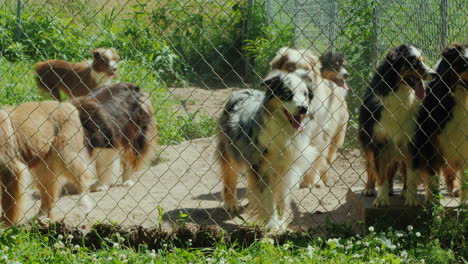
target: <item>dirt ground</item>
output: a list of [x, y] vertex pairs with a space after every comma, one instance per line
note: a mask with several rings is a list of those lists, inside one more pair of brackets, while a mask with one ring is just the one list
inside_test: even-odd
[[[77, 196], [64, 196], [58, 202], [56, 208], [58, 219], [64, 218], [66, 222], [79, 226], [88, 226], [98, 221], [110, 220], [126, 225], [142, 225], [146, 227], [157, 225], [159, 221], [158, 207], [163, 210], [163, 227], [170, 228], [178, 221], [187, 221], [202, 224], [216, 224], [228, 230], [243, 222], [238, 218], [233, 219], [223, 210], [220, 192], [222, 186], [220, 180], [218, 167], [215, 161], [215, 137], [210, 137], [184, 142], [178, 145], [162, 146], [162, 162], [139, 172], [137, 184], [130, 188], [116, 186], [105, 192], [91, 193], [94, 204], [93, 209], [87, 213], [83, 212], [82, 208], [76, 205]], [[355, 220], [350, 214], [350, 205], [346, 203], [346, 193], [350, 187], [364, 187], [364, 160], [358, 150], [342, 151], [330, 169], [328, 187], [293, 190], [293, 213], [290, 217], [292, 222], [290, 228], [295, 229], [299, 228], [304, 229], [323, 226], [327, 218], [334, 222], [342, 223]], [[217, 116], [224, 103], [234, 88], [228, 89], [208, 90], [192, 88], [175, 88], [171, 90], [175, 96], [187, 104], [181, 107], [190, 112], [200, 110], [211, 116]], [[40, 202], [27, 197], [28, 202], [25, 208], [27, 217], [33, 216]], [[239, 197], [242, 198], [245, 193], [245, 178], [239, 185]], [[249, 215], [243, 212], [242, 217], [249, 222]], [[245, 198], [241, 204], [247, 204]]]

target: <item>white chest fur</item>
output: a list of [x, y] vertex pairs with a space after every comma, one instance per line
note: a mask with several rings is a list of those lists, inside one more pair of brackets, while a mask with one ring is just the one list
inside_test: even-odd
[[468, 160], [468, 90], [459, 86], [454, 94], [455, 102], [455, 106], [453, 110], [452, 117], [448, 122], [442, 132], [439, 141], [445, 157], [450, 161], [459, 160], [462, 164]]
[[374, 126], [374, 132], [377, 140], [391, 142], [398, 147], [406, 146], [413, 134], [416, 121], [415, 118], [415, 112], [420, 103], [420, 102], [416, 97], [412, 88], [406, 85], [401, 85], [396, 93], [392, 93], [387, 96], [381, 98], [382, 106], [383, 107], [380, 120], [378, 120]]

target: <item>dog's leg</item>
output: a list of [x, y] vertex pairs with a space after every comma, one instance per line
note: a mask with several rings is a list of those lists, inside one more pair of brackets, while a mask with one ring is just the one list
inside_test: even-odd
[[22, 182], [23, 178], [26, 177], [29, 171], [26, 165], [19, 161], [15, 159], [16, 160], [10, 161], [10, 165], [2, 169], [0, 173], [0, 177], [2, 194], [1, 202], [2, 206], [2, 217], [0, 221], [9, 226], [15, 225], [20, 219], [19, 218], [20, 216], [24, 193], [24, 188]]
[[55, 86], [50, 89], [50, 93], [54, 99], [60, 102], [61, 102], [60, 90], [58, 86], [57, 85]]
[[403, 187], [401, 194], [401, 198], [404, 199], [407, 191], [407, 176], [408, 178], [407, 169], [407, 165], [405, 161], [402, 161], [400, 164], [400, 173], [402, 177]]
[[337, 134], [332, 138], [332, 141], [329, 148], [326, 167], [322, 169], [321, 178], [321, 179], [325, 186], [327, 185], [328, 179], [328, 171], [331, 167], [332, 162], [333, 163], [337, 156], [337, 152], [339, 147], [343, 145], [345, 139], [346, 129], [346, 124], [343, 124], [345, 125], [339, 127], [338, 130]]
[[420, 171], [418, 170], [411, 169], [408, 171], [407, 180], [407, 190], [405, 194], [405, 206], [408, 207], [416, 207], [420, 205], [420, 203], [417, 194], [417, 188], [419, 180]]
[[239, 205], [237, 197], [237, 190], [239, 167], [240, 166], [237, 161], [236, 162], [232, 156], [226, 153], [220, 154], [219, 161], [221, 170], [221, 174], [223, 182], [223, 192], [222, 192], [224, 203], [224, 208], [231, 214], [235, 214], [239, 212]]
[[46, 161], [42, 161], [34, 170], [38, 180], [38, 184], [37, 185], [40, 196], [41, 203], [39, 211], [36, 215], [36, 218], [41, 219], [46, 217], [52, 220], [54, 219], [54, 216], [52, 210], [54, 208], [58, 195], [58, 179], [64, 171], [63, 166], [59, 166], [54, 162], [58, 162], [53, 158], [49, 157]]
[[431, 203], [440, 204], [438, 197], [440, 193], [440, 189], [439, 178], [435, 170], [429, 169], [431, 170], [426, 169], [422, 171], [421, 177], [423, 180], [425, 185], [426, 193], [425, 199], [426, 203]]
[[377, 196], [374, 202], [374, 206], [377, 207], [386, 207], [390, 206], [389, 188], [388, 173], [389, 172], [388, 167], [389, 165], [384, 162], [385, 159], [381, 157], [376, 158], [376, 163], [378, 167], [377, 182]]
[[460, 185], [459, 180], [457, 177], [457, 172], [461, 171], [460, 170], [460, 167], [453, 167], [449, 165], [448, 165], [443, 168], [442, 167], [441, 173], [443, 174], [448, 191], [449, 195], [453, 196], [454, 197], [458, 197], [459, 195], [460, 189]]
[[394, 193], [394, 179], [398, 170], [400, 163], [398, 162], [394, 162], [394, 163], [389, 165], [388, 168], [388, 175], [387, 175], [389, 190], [389, 195], [393, 195]]
[[375, 155], [373, 151], [367, 150], [366, 150], [367, 172], [367, 181], [365, 187], [365, 188], [362, 193], [362, 195], [367, 196], [375, 196], [375, 181], [377, 177], [376, 165], [375, 160]]
[[111, 185], [115, 183], [115, 179], [120, 175], [120, 158], [119, 154], [117, 150], [111, 148], [107, 149], [101, 148], [103, 149], [94, 149], [95, 153], [96, 171], [98, 179], [91, 187], [91, 192], [104, 191], [110, 188]]
[[299, 186], [301, 188], [310, 188], [314, 186], [315, 184], [315, 187], [320, 188], [321, 186], [319, 182], [320, 180], [320, 173], [322, 169], [324, 166], [324, 162], [325, 158], [323, 156], [321, 152], [313, 152], [316, 154], [312, 154], [316, 157], [311, 159], [313, 161], [312, 165], [303, 177], [301, 182]]
[[124, 155], [121, 155], [121, 160], [122, 178], [122, 186], [126, 187], [130, 187], [134, 185], [135, 183], [133, 179], [134, 172], [132, 167], [127, 158], [126, 160]]
[[94, 170], [92, 167], [93, 163], [90, 162], [89, 156], [85, 149], [82, 151], [72, 156], [81, 158], [75, 158], [71, 160], [67, 165], [65, 171], [67, 177], [69, 182], [73, 184], [75, 193], [81, 195], [79, 202], [85, 212], [89, 212], [92, 208], [93, 204], [90, 199], [88, 193], [90, 182], [93, 177]]

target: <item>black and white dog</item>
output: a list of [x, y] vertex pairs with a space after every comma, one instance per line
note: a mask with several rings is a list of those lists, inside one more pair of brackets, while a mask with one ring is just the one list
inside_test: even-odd
[[313, 96], [313, 81], [308, 71], [298, 70], [293, 72], [272, 71], [263, 83], [267, 87], [265, 92], [254, 90], [244, 90], [237, 92], [229, 99], [219, 120], [220, 131], [218, 137], [217, 152], [219, 159], [224, 186], [223, 195], [225, 208], [231, 213], [238, 211], [237, 191], [238, 175], [242, 169], [247, 169], [249, 194], [249, 207], [266, 226], [270, 230], [277, 230], [283, 228], [289, 215], [288, 206], [292, 189], [298, 186], [302, 176], [310, 166], [311, 161], [306, 159], [316, 155], [310, 145], [310, 135], [304, 131], [310, 118], [309, 111], [309, 106]]
[[404, 168], [409, 157], [408, 144], [415, 129], [415, 118], [417, 110], [425, 93], [425, 86], [424, 81], [432, 78], [435, 72], [426, 65], [420, 51], [411, 45], [401, 45], [390, 50], [372, 78], [366, 90], [360, 112], [359, 121], [360, 127], [359, 138], [368, 162], [367, 171], [368, 178], [364, 195], [373, 192], [375, 181], [378, 189], [377, 197], [373, 204], [377, 207], [390, 206], [389, 195], [392, 190], [393, 177], [400, 163]]
[[[465, 202], [468, 196], [466, 188], [468, 181], [466, 172], [468, 155], [468, 44], [453, 44], [445, 49], [442, 53], [442, 58], [436, 67], [437, 77], [429, 85], [428, 93], [418, 111], [416, 131], [414, 135], [410, 149], [413, 160], [408, 176], [408, 189], [404, 205], [412, 207], [419, 205], [416, 188], [420, 180], [426, 184], [426, 201], [432, 201], [439, 191], [439, 178], [437, 174], [443, 170], [447, 178], [447, 171], [461, 174], [459, 178], [462, 186], [461, 201]], [[453, 186], [453, 178], [446, 180], [449, 191]]]

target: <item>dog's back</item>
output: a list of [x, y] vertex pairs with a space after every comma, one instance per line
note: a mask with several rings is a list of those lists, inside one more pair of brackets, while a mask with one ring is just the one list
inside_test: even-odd
[[150, 151], [153, 144], [157, 144], [156, 122], [153, 116], [153, 110], [147, 94], [139, 87], [130, 83], [119, 83], [104, 86], [92, 92], [90, 95], [72, 100], [72, 103], [80, 110], [80, 118], [84, 127], [89, 149], [100, 148], [113, 148], [118, 149], [122, 148], [129, 149], [132, 154], [136, 157]]

